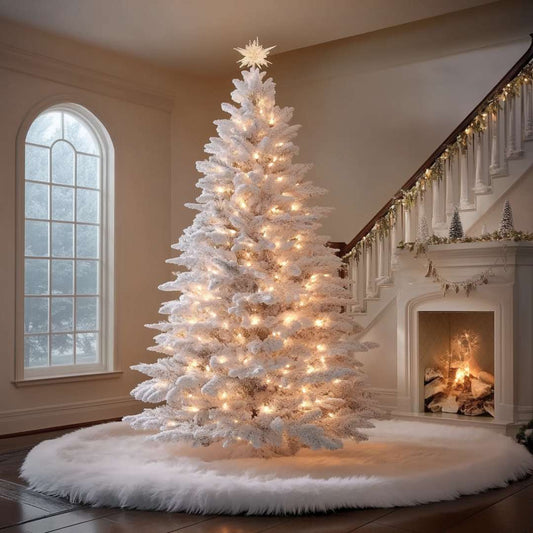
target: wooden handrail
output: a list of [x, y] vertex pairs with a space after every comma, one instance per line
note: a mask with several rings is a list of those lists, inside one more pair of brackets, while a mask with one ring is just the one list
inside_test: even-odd
[[496, 85], [481, 101], [473, 110], [454, 130], [426, 160], [397, 192], [376, 214], [350, 242], [341, 250], [340, 255], [343, 256], [352, 250], [355, 246], [374, 226], [377, 221], [387, 213], [396, 198], [401, 197], [403, 191], [407, 190], [414, 186], [421, 175], [427, 169], [443, 154], [447, 147], [454, 143], [459, 135], [470, 125], [473, 120], [486, 105], [513, 79], [514, 79], [533, 57], [533, 32], [530, 36], [532, 40], [527, 50], [500, 81]]

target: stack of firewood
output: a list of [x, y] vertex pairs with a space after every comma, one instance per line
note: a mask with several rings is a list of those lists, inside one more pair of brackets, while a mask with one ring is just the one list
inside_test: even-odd
[[494, 376], [488, 372], [481, 371], [475, 376], [469, 372], [462, 371], [459, 378], [460, 367], [450, 369], [445, 378], [444, 372], [437, 368], [426, 368], [424, 375], [424, 388], [425, 410], [429, 412], [459, 413], [470, 416], [487, 415], [494, 416]]

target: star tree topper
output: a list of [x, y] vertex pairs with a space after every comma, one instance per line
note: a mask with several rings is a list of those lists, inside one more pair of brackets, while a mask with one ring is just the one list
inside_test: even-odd
[[237, 51], [244, 57], [236, 62], [240, 64], [240, 68], [253, 67], [267, 67], [271, 62], [266, 59], [270, 52], [275, 46], [264, 48], [260, 45], [257, 37], [254, 41], [250, 41], [244, 48], [233, 48]]

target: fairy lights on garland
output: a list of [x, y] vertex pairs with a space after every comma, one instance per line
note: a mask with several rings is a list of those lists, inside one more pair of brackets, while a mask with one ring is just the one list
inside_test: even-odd
[[[533, 233], [511, 230], [503, 236], [499, 231], [477, 237], [464, 237], [460, 239], [451, 239], [448, 237], [441, 237], [433, 235], [425, 242], [418, 241], [410, 242], [405, 242], [401, 241], [398, 245], [398, 249], [404, 249], [415, 253], [415, 257], [424, 256], [427, 262], [427, 269], [425, 277], [432, 278], [434, 282], [439, 283], [441, 287], [444, 297], [448, 292], [457, 293], [464, 291], [468, 297], [471, 292], [481, 285], [488, 284], [490, 277], [494, 275], [493, 268], [502, 260], [505, 268], [506, 261], [506, 248], [505, 243], [511, 241], [515, 242], [526, 241], [533, 241]], [[427, 253], [429, 244], [430, 245], [464, 243], [473, 243], [475, 242], [500, 242], [504, 243], [503, 252], [503, 256], [496, 261], [493, 265], [479, 274], [463, 281], [455, 281], [449, 280], [441, 276]]]
[[401, 190], [392, 200], [392, 204], [385, 215], [378, 219], [372, 229], [346, 254], [342, 258], [346, 260], [353, 257], [357, 260], [364, 245], [369, 246], [379, 237], [387, 235], [395, 224], [402, 207], [409, 209], [415, 205], [422, 198], [429, 184], [443, 180], [446, 161], [458, 153], [465, 151], [475, 135], [479, 135], [487, 129], [490, 116], [494, 116], [502, 107], [507, 98], [519, 95], [524, 85], [533, 83], [533, 62], [530, 62], [521, 70], [519, 74], [491, 99], [487, 101], [485, 105], [465, 129], [422, 174], [421, 176], [409, 190]]

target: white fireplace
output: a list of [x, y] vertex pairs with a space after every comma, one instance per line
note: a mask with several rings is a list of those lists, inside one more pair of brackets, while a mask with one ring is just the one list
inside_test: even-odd
[[[491, 269], [488, 284], [479, 286], [467, 296], [464, 291], [443, 294], [440, 284], [425, 276], [427, 261], [406, 250], [398, 251], [394, 268], [395, 283], [398, 287], [396, 299], [397, 333], [397, 363], [396, 414], [457, 423], [486, 424], [502, 431], [507, 427], [533, 418], [533, 242], [486, 242], [431, 246], [428, 255], [442, 278], [453, 281], [465, 281]], [[440, 411], [438, 401], [431, 406], [438, 412], [428, 412], [427, 368], [437, 368], [437, 374], [430, 372], [433, 377], [438, 376], [439, 398], [444, 399], [452, 387], [459, 402], [458, 394], [473, 383], [480, 398], [469, 399], [456, 413]], [[474, 348], [466, 345], [472, 340], [469, 335], [475, 336]], [[460, 350], [452, 345], [460, 342], [466, 344]], [[484, 416], [466, 416], [464, 412], [475, 413]]]

